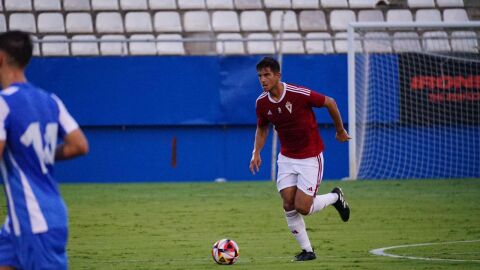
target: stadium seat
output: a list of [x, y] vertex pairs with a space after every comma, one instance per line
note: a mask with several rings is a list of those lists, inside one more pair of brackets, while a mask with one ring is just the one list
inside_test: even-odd
[[297, 21], [296, 14], [294, 11], [290, 10], [286, 11], [282, 11], [276, 10], [277, 11], [272, 11], [270, 15], [270, 26], [272, 31], [279, 31], [281, 30], [282, 20], [282, 15], [283, 17], [283, 30], [286, 31], [298, 31], [298, 26]]
[[120, 0], [120, 8], [123, 10], [146, 10], [148, 9], [147, 0]]
[[[335, 34], [335, 37], [334, 46], [337, 53], [344, 53], [348, 52], [348, 44], [347, 40], [348, 36], [347, 32], [339, 32]], [[357, 52], [361, 52], [362, 50], [362, 44], [360, 40], [358, 38], [359, 37], [358, 33], [355, 33], [356, 40], [355, 43], [355, 51]]]
[[37, 11], [57, 11], [61, 10], [61, 5], [60, 0], [34, 0], [34, 9]]
[[184, 13], [183, 21], [184, 27], [184, 31], [191, 32], [206, 32], [211, 31], [211, 26], [210, 22], [209, 13], [205, 11], [188, 11]]
[[155, 38], [152, 34], [135, 34], [130, 36], [130, 40], [134, 40], [129, 43], [129, 48], [131, 56], [132, 55], [156, 55], [157, 53], [156, 42], [154, 42]]
[[235, 8], [240, 10], [253, 9], [259, 10], [262, 9], [262, 1], [260, 0], [234, 0]]
[[175, 11], [159, 11], [161, 12], [156, 12], [154, 16], [154, 28], [156, 32], [182, 32], [182, 29], [180, 17], [179, 13]]
[[[121, 35], [105, 35], [100, 38], [104, 41], [100, 43], [100, 51], [101, 55], [126, 55], [128, 54], [127, 43], [121, 41], [125, 41], [125, 36]], [[118, 42], [115, 41], [118, 40]]]
[[273, 40], [273, 37], [271, 33], [250, 33], [246, 38], [251, 39], [247, 41], [247, 52], [250, 54], [274, 54], [275, 52], [275, 48]]
[[206, 8], [204, 0], [177, 0], [179, 9], [204, 9]]
[[86, 12], [82, 12], [80, 13], [68, 13], [66, 17], [66, 29], [68, 33], [92, 33], [93, 31], [93, 25], [92, 21], [91, 14]]
[[451, 43], [452, 51], [456, 51], [477, 53], [479, 52], [479, 46], [477, 36], [475, 32], [471, 31], [453, 31], [451, 34]]
[[236, 32], [240, 31], [240, 29], [238, 17], [237, 13], [234, 11], [214, 11], [212, 17], [212, 26], [214, 31], [219, 32]]
[[47, 12], [45, 13], [41, 13], [38, 17], [38, 31], [41, 33], [64, 33], [65, 31], [65, 27], [63, 15], [61, 13], [53, 12]]
[[393, 48], [395, 52], [418, 52], [422, 50], [422, 49], [419, 36], [417, 32], [397, 32], [393, 34]]
[[[237, 55], [241, 55], [245, 54], [245, 50], [243, 41], [241, 41], [242, 37], [241, 34], [237, 33], [222, 33], [217, 35], [217, 40], [219, 40], [216, 44], [216, 50], [217, 54], [225, 55], [229, 55], [233, 54]], [[220, 41], [223, 40], [237, 40], [235, 39], [239, 39], [239, 41]]]
[[411, 11], [407, 9], [393, 9], [387, 11], [387, 21], [390, 22], [411, 22], [413, 21], [413, 17]]
[[232, 9], [234, 8], [233, 1], [234, 0], [206, 0], [206, 5], [208, 9]]
[[31, 11], [32, 9], [32, 5], [31, 0], [4, 0], [5, 8], [5, 10], [10, 11]]
[[118, 0], [91, 0], [92, 2], [92, 9], [95, 10], [105, 10], [118, 11], [119, 9]]
[[384, 21], [384, 17], [383, 13], [379, 10], [360, 10], [358, 13], [358, 21], [361, 22], [382, 22]]
[[176, 0], [149, 0], [149, 8], [152, 10], [176, 10], [177, 8]]
[[48, 36], [44, 36], [41, 41], [52, 41], [57, 40], [60, 42], [42, 42], [42, 55], [45, 56], [69, 56], [70, 52], [69, 48], [69, 44], [66, 42], [67, 38], [66, 36], [62, 35], [52, 35]]
[[295, 9], [318, 9], [319, 7], [319, 1], [317, 0], [292, 0], [292, 8]]
[[152, 24], [150, 13], [146, 12], [128, 12], [125, 16], [125, 29], [127, 33], [143, 33], [152, 32], [153, 29]]
[[321, 0], [321, 7], [324, 8], [348, 8], [348, 5], [347, 0]]
[[12, 13], [9, 18], [9, 30], [19, 30], [31, 33], [35, 33], [37, 32], [37, 28], [35, 20], [33, 14], [27, 13]]
[[91, 7], [90, 6], [90, 0], [63, 0], [63, 9], [66, 11], [90, 11]]
[[423, 46], [424, 50], [429, 51], [443, 52], [447, 52], [451, 51], [451, 48], [448, 40], [448, 36], [446, 32], [442, 31], [428, 31], [423, 33]]
[[351, 22], [355, 22], [356, 20], [355, 13], [351, 10], [335, 10], [330, 13], [330, 26], [332, 30], [337, 31], [343, 31], [347, 29], [349, 23]]
[[124, 31], [124, 27], [122, 18], [119, 12], [101, 12], [97, 14], [96, 21], [96, 31], [100, 33], [123, 33]]
[[[297, 40], [285, 40], [283, 41], [277, 40], [276, 45], [276, 50], [285, 54], [304, 54], [305, 52], [301, 34], [299, 33], [283, 33], [282, 39], [299, 39]], [[277, 34], [275, 38], [280, 39], [280, 34]]]
[[443, 20], [446, 22], [462, 22], [469, 21], [468, 15], [465, 9], [445, 9], [443, 12]]
[[420, 22], [441, 22], [442, 20], [440, 11], [436, 9], [420, 9], [416, 11], [415, 16], [415, 21]]
[[[76, 55], [80, 56], [85, 55], [99, 55], [99, 51], [97, 42], [95, 41], [96, 37], [93, 35], [76, 35], [72, 37], [71, 50], [71, 54], [75, 56]], [[92, 41], [90, 42], [80, 42], [82, 41]]]
[[437, 0], [437, 5], [442, 8], [453, 7], [464, 7], [464, 1], [462, 0]]
[[[216, 50], [215, 47], [215, 43], [213, 42], [205, 42], [201, 40], [212, 40], [214, 37], [213, 33], [209, 32], [204, 32], [202, 33], [190, 33], [185, 36], [185, 37], [191, 41], [185, 41], [185, 49], [187, 54], [194, 55], [205, 55], [214, 54]], [[199, 41], [194, 41], [194, 40], [198, 40]]]
[[364, 47], [369, 52], [374, 52], [381, 53], [392, 52], [392, 47], [390, 37], [388, 33], [384, 32], [369, 32], [365, 34]]
[[302, 10], [299, 15], [299, 19], [300, 29], [303, 31], [326, 31], [327, 29], [327, 25], [325, 17], [325, 13], [321, 10]]
[[[333, 53], [335, 51], [334, 50], [331, 38], [332, 38], [330, 34], [326, 32], [324, 32], [318, 33], [315, 32], [311, 33], [307, 33], [305, 37], [306, 37], [305, 45], [307, 54], [329, 53]], [[323, 38], [326, 40], [311, 40], [314, 39], [321, 39], [319, 38]]]
[[291, 7], [291, 1], [289, 0], [264, 0], [264, 2], [265, 8], [270, 9], [290, 9]]
[[[179, 34], [161, 34], [157, 36], [157, 38], [158, 42], [156, 43], [157, 53], [160, 55], [185, 55], [185, 50], [182, 40], [181, 42], [182, 36]], [[162, 40], [180, 40], [178, 41], [160, 41]]]
[[6, 22], [5, 16], [4, 14], [0, 14], [0, 32], [5, 32], [7, 31]]
[[350, 8], [358, 9], [363, 8], [375, 8], [376, 4], [377, 4], [378, 0], [349, 0]]
[[408, 7], [413, 8], [431, 8], [435, 7], [435, 5], [434, 0], [408, 0], [407, 3]]
[[240, 19], [241, 27], [242, 31], [268, 31], [269, 29], [267, 22], [267, 19], [264, 11], [258, 11], [243, 11], [240, 15]]

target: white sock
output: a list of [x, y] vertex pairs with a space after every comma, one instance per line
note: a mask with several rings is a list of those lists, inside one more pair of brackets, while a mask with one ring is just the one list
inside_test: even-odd
[[334, 204], [338, 199], [338, 194], [336, 193], [326, 193], [328, 194], [319, 195], [314, 198], [309, 214], [310, 215], [319, 211], [325, 208], [326, 206]]
[[310, 241], [307, 234], [306, 229], [305, 223], [302, 215], [297, 212], [296, 210], [291, 210], [293, 211], [286, 211], [285, 214], [288, 226], [288, 227], [294, 236], [301, 247], [301, 249], [305, 250], [310, 252], [313, 251]]

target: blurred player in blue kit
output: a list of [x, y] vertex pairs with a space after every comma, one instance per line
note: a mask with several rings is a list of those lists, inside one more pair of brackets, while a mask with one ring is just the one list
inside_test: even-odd
[[[0, 270], [9, 269], [68, 269], [66, 249], [68, 234], [68, 218], [66, 206], [53, 176], [53, 167], [55, 160], [69, 159], [88, 153], [88, 142], [78, 125], [59, 98], [42, 90], [27, 82], [24, 71], [32, 56], [33, 46], [29, 34], [19, 31], [11, 31], [0, 34], [0, 81], [2, 88], [0, 96], [0, 170], [7, 200], [7, 215], [6, 220], [0, 232]], [[62, 141], [57, 145], [57, 139]]]

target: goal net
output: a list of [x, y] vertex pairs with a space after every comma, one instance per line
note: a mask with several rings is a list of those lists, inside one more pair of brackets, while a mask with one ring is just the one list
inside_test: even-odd
[[479, 51], [480, 23], [471, 22], [463, 24], [453, 23], [429, 24], [407, 23], [399, 24], [353, 23], [349, 29], [349, 131], [352, 138], [349, 146], [350, 178], [355, 179], [449, 178], [459, 178], [480, 177], [480, 56]]

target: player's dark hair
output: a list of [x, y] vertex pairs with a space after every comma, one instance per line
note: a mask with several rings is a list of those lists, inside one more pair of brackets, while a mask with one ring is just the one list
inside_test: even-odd
[[257, 72], [258, 71], [262, 70], [260, 69], [269, 68], [272, 72], [276, 73], [280, 72], [280, 66], [278, 61], [271, 57], [264, 57], [261, 61], [257, 63], [256, 68]]
[[29, 34], [25, 32], [19, 31], [8, 31], [0, 34], [0, 50], [4, 51], [10, 58], [10, 63], [20, 68], [24, 68], [29, 62], [32, 56], [33, 50], [33, 46], [31, 38]]

